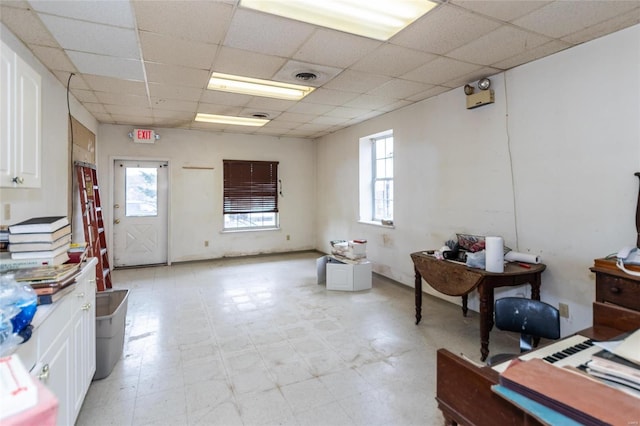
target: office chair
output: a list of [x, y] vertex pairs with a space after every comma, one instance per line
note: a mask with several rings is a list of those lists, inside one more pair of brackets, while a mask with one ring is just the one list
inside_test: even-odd
[[[543, 338], [556, 340], [560, 338], [560, 318], [558, 309], [544, 302], [518, 297], [505, 297], [495, 301], [494, 314], [494, 322], [496, 327], [501, 330], [520, 333], [520, 353], [531, 350], [533, 346], [533, 340], [537, 338]], [[486, 363], [491, 366], [514, 358], [518, 354], [498, 354], [491, 356]]]

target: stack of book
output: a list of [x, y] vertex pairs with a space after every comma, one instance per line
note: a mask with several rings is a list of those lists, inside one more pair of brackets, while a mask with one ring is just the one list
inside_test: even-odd
[[9, 245], [10, 259], [14, 262], [9, 262], [4, 259], [0, 259], [0, 270], [7, 269], [2, 267], [3, 262], [11, 267], [46, 265], [60, 265], [70, 260], [67, 253], [71, 242], [71, 227], [66, 216], [55, 216], [53, 217], [37, 217], [9, 226]]
[[591, 359], [586, 365], [588, 373], [622, 390], [640, 397], [640, 329], [626, 337], [609, 350], [603, 350], [594, 354]]
[[76, 278], [80, 271], [79, 264], [63, 264], [65, 265], [45, 266], [18, 269], [6, 271], [3, 273], [12, 275], [15, 281], [22, 284], [29, 285], [33, 288], [38, 297], [38, 304], [40, 305], [53, 303], [58, 300], [63, 296], [73, 290]]

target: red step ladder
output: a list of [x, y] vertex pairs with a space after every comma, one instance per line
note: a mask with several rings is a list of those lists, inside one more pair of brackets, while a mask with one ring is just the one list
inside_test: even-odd
[[97, 291], [103, 291], [112, 287], [108, 255], [99, 188], [97, 177], [96, 166], [92, 164], [77, 161], [74, 162], [78, 183], [85, 239], [88, 247], [88, 255], [96, 258], [98, 262], [96, 268], [96, 279]]

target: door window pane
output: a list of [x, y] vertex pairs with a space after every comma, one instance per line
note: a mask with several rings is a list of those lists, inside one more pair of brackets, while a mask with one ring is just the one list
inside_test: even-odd
[[127, 217], [134, 217], [157, 216], [158, 212], [157, 172], [157, 168], [150, 168], [128, 167], [125, 174], [125, 213]]

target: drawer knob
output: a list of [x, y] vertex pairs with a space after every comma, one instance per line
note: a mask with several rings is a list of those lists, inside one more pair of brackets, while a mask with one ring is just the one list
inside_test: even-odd
[[50, 371], [49, 364], [45, 364], [42, 368], [40, 372], [37, 377], [41, 382], [45, 382], [48, 380]]
[[617, 294], [621, 293], [621, 289], [618, 287], [611, 287], [610, 289], [611, 293]]
[[91, 307], [91, 303], [87, 303], [83, 305], [81, 309], [85, 311], [88, 311]]
[[78, 294], [77, 297], [80, 298], [84, 298], [85, 294], [86, 293], [82, 292]]

